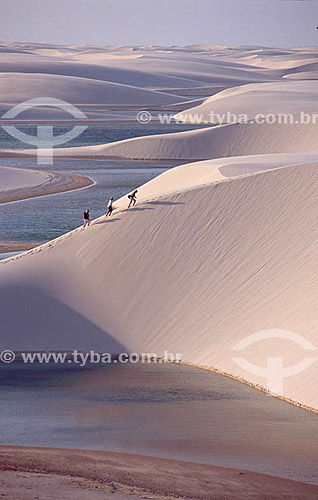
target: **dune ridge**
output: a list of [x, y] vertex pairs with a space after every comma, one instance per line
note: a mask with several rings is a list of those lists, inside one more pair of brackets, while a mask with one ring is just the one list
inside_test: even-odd
[[[180, 352], [184, 362], [219, 371], [267, 390], [265, 374], [237, 363], [237, 358], [242, 356], [259, 368], [266, 367], [269, 359], [280, 356], [284, 367], [297, 365], [301, 360], [310, 361], [306, 368], [285, 379], [279, 387], [279, 373], [275, 374], [276, 395], [311, 409], [318, 410], [316, 345], [318, 282], [316, 237], [318, 228], [317, 198], [318, 180], [317, 124], [257, 124], [250, 121], [246, 124], [229, 124], [184, 132], [131, 139], [115, 143], [54, 150], [55, 156], [111, 157], [132, 159], [176, 159], [195, 162], [168, 171], [138, 189], [138, 205], [127, 211], [127, 196], [116, 201], [112, 219], [99, 218], [88, 228], [80, 228], [18, 256], [0, 262], [0, 313], [6, 328], [0, 340], [0, 349], [22, 350], [95, 350], [113, 352]], [[54, 96], [88, 104], [104, 103], [164, 105], [187, 111], [187, 99], [201, 99], [194, 89], [218, 87], [220, 91], [193, 108], [205, 115], [215, 103], [219, 112], [247, 110], [250, 117], [261, 111], [277, 113], [288, 110], [297, 121], [300, 111], [316, 112], [317, 82], [306, 80], [306, 75], [315, 76], [318, 48], [227, 47], [199, 45], [188, 47], [127, 47], [53, 46], [49, 44], [3, 44], [2, 50], [16, 52], [15, 61], [43, 59], [49, 71], [64, 71], [69, 61], [68, 73], [74, 72], [74, 59], [82, 76], [59, 74], [25, 74], [13, 93], [9, 88], [19, 73], [3, 74], [0, 95], [6, 104], [14, 96], [30, 97], [36, 89], [46, 90], [50, 81]], [[147, 73], [149, 86], [158, 74], [158, 90], [93, 79], [107, 65], [113, 79], [138, 78]], [[288, 334], [252, 343], [242, 352], [237, 347], [238, 342], [265, 332]], [[9, 154], [32, 155], [32, 150], [11, 150]], [[181, 92], [168, 93], [172, 78]], [[304, 79], [295, 80], [291, 75], [304, 74]], [[33, 86], [27, 93], [24, 88], [31, 82]], [[302, 347], [293, 341], [303, 339]], [[69, 89], [72, 81], [77, 90]]]
[[224, 90], [213, 96], [207, 99], [201, 105], [186, 110], [176, 115], [177, 118], [186, 122], [190, 120], [190, 115], [199, 114], [207, 122], [218, 123], [217, 117], [211, 120], [211, 111], [215, 114], [223, 115], [229, 112], [238, 116], [243, 114], [252, 119], [259, 114], [266, 115], [270, 114], [277, 115], [281, 113], [298, 115], [301, 112], [318, 112], [317, 100], [318, 92], [318, 83], [315, 81], [301, 80], [303, 81], [293, 81], [285, 78], [283, 81], [258, 84], [243, 85], [236, 87]]
[[[134, 138], [107, 144], [78, 147], [54, 148], [54, 157], [95, 157], [154, 160], [199, 160], [250, 155], [288, 153], [317, 153], [317, 124], [311, 124], [303, 125], [299, 123], [284, 124], [259, 124], [247, 122], [249, 123], [222, 125], [180, 132]], [[37, 153], [33, 149], [10, 150], [2, 150], [2, 154], [33, 156]]]
[[[281, 329], [294, 332], [315, 343], [317, 284], [315, 235], [317, 231], [317, 161], [290, 166], [285, 165], [266, 171], [248, 173], [196, 186], [189, 185], [181, 190], [167, 191], [164, 182], [159, 193], [160, 177], [141, 187], [139, 207], [126, 211], [126, 197], [115, 203], [116, 209], [112, 220], [97, 219], [89, 229], [81, 228], [26, 253], [0, 263], [2, 279], [0, 309], [7, 326], [7, 334], [1, 340], [1, 347], [16, 350], [40, 350], [99, 349], [116, 352], [120, 349], [136, 352], [182, 352], [184, 361], [220, 370], [264, 388], [264, 379], [242, 369], [233, 360], [235, 343], [251, 334], [269, 329]], [[284, 397], [312, 408], [318, 408], [317, 391], [311, 382], [317, 375], [317, 362], [305, 371], [284, 381]], [[297, 363], [300, 348], [289, 341], [277, 339], [265, 348], [261, 342], [249, 347], [245, 354], [257, 365], [266, 365], [266, 349], [278, 349], [287, 364]], [[178, 179], [188, 171], [186, 165], [167, 172]], [[11, 308], [27, 300], [27, 306], [13, 317]], [[42, 313], [27, 298], [31, 293], [41, 305]], [[51, 320], [41, 329], [43, 309]], [[61, 317], [69, 336], [59, 335]], [[47, 272], [48, 263], [55, 268], [54, 276]], [[17, 328], [20, 323], [25, 325], [22, 338]], [[108, 294], [108, 284], [112, 282], [112, 295]]]
[[36, 98], [40, 96], [48, 98], [47, 89], [50, 88], [50, 95], [54, 95], [55, 98], [64, 100], [72, 104], [127, 104], [136, 104], [140, 105], [153, 104], [169, 104], [181, 102], [184, 100], [177, 96], [171, 96], [168, 94], [117, 83], [113, 83], [87, 78], [51, 74], [5, 73], [1, 73], [0, 92], [0, 99], [2, 103], [8, 103], [15, 104], [25, 100]]

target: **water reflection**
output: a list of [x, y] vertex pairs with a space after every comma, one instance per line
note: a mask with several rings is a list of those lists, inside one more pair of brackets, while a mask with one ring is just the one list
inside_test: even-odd
[[270, 397], [245, 385], [216, 374], [186, 366], [151, 364], [129, 364], [83, 369], [48, 367], [26, 367], [19, 369], [12, 367], [0, 370], [1, 411], [0, 439], [2, 444], [45, 446], [120, 451], [243, 468], [314, 482], [316, 467], [316, 451], [318, 443], [317, 416]]

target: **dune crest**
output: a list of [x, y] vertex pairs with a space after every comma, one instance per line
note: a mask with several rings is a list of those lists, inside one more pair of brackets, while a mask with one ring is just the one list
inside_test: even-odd
[[[248, 113], [248, 124], [228, 124], [176, 133], [135, 138], [114, 143], [54, 150], [55, 156], [108, 157], [138, 159], [170, 159], [193, 162], [168, 171], [138, 189], [138, 206], [127, 210], [127, 195], [116, 202], [112, 218], [101, 217], [85, 229], [81, 228], [15, 257], [0, 262], [0, 313], [4, 328], [0, 340], [0, 350], [95, 350], [114, 353], [129, 352], [182, 353], [184, 362], [220, 371], [264, 390], [268, 387], [265, 368], [275, 361], [295, 372], [281, 380], [279, 370], [272, 379], [275, 394], [313, 409], [318, 409], [317, 378], [317, 300], [318, 166], [317, 123], [297, 124], [300, 111], [315, 113], [318, 93], [316, 77], [318, 48], [275, 48], [251, 46], [224, 47], [197, 44], [189, 47], [56, 45], [49, 44], [2, 44], [2, 77], [0, 85], [0, 100], [6, 110], [11, 103], [42, 95], [59, 98], [75, 104], [137, 107], [145, 104], [153, 109], [202, 113], [203, 120], [211, 110], [218, 113]], [[255, 113], [277, 113], [290, 112], [295, 122], [286, 124], [252, 123]], [[14, 150], [11, 155], [35, 155], [33, 150]], [[49, 111], [44, 107], [41, 113], [27, 115], [49, 117]]]
[[[298, 123], [286, 124], [258, 124], [249, 122], [242, 124], [232, 124], [209, 127], [181, 132], [147, 136], [129, 139], [112, 143], [90, 146], [62, 148], [54, 148], [54, 157], [80, 156], [85, 157], [109, 157], [133, 159], [186, 160], [198, 160], [249, 155], [286, 153], [313, 153], [318, 152], [317, 139], [317, 124], [311, 124], [303, 125]], [[37, 153], [33, 150], [2, 150], [11, 154], [22, 154], [26, 156], [33, 156]]]
[[[316, 308], [317, 298], [317, 249], [315, 243], [317, 231], [317, 161], [288, 167], [291, 158], [274, 159], [278, 164], [286, 166], [270, 170], [233, 177], [206, 182], [203, 169], [203, 185], [192, 186], [191, 178], [188, 187], [167, 192], [165, 182], [159, 190], [160, 177], [140, 189], [140, 203], [135, 209], [126, 210], [126, 196], [115, 204], [116, 210], [111, 220], [99, 219], [88, 229], [79, 229], [24, 254], [1, 263], [0, 311], [7, 328], [1, 339], [1, 348], [17, 350], [90, 349], [117, 352], [119, 348], [135, 352], [181, 352], [185, 362], [217, 369], [265, 388], [265, 379], [243, 369], [232, 360], [237, 354], [233, 350], [237, 343], [252, 334], [269, 329], [280, 329], [293, 332], [314, 343], [317, 326]], [[317, 389], [312, 382], [317, 376], [317, 362], [299, 374], [284, 380], [284, 397], [310, 407], [318, 408]], [[266, 366], [267, 357], [279, 351], [286, 365], [294, 365], [299, 358], [299, 346], [285, 339], [277, 339], [269, 344], [258, 342], [242, 354], [256, 366]], [[179, 179], [188, 175], [186, 165], [167, 173]], [[57, 336], [61, 317], [67, 335]], [[48, 323], [42, 324], [44, 316], [52, 318]], [[264, 156], [262, 169], [266, 170], [266, 160]], [[225, 158], [221, 169], [227, 166]], [[304, 358], [313, 354], [304, 352]], [[109, 296], [109, 283], [113, 290]]]

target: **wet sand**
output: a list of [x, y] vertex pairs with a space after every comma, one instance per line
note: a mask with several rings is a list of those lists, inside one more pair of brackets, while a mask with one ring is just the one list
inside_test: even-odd
[[34, 248], [40, 244], [33, 244], [26, 242], [3, 241], [0, 241], [0, 254], [13, 252], [17, 252], [30, 250]]
[[17, 189], [14, 189], [0, 192], [0, 204], [42, 196], [46, 195], [59, 193], [72, 190], [77, 189], [91, 185], [94, 183], [90, 178], [79, 175], [56, 172], [49, 172], [51, 177], [50, 182], [44, 183], [43, 185], [32, 187], [28, 186]]
[[[49, 172], [50, 176], [50, 181], [38, 186], [29, 186], [0, 192], [0, 204], [17, 201], [42, 196], [70, 191], [92, 185], [94, 181], [87, 177], [79, 175], [56, 172]], [[13, 252], [26, 251], [36, 247], [42, 243], [35, 244], [27, 242], [5, 241], [0, 241], [0, 254]]]
[[267, 475], [236, 469], [134, 455], [109, 452], [64, 449], [0, 446], [0, 489], [2, 497], [24, 500], [38, 497], [42, 499], [75, 499], [79, 498], [91, 500], [113, 496], [118, 499], [133, 498], [160, 498], [165, 497], [222, 500], [279, 500], [283, 499], [315, 500], [318, 495], [318, 486], [298, 482]]

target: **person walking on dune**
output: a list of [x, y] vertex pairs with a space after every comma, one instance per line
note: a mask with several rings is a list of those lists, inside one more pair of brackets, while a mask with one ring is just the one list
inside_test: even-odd
[[109, 201], [107, 206], [108, 210], [107, 214], [106, 212], [106, 218], [109, 214], [110, 217], [112, 215], [113, 207], [113, 197], [111, 197]]
[[135, 206], [137, 200], [136, 195], [138, 191], [139, 190], [135, 190], [132, 194], [128, 195], [128, 197], [130, 200], [128, 207], [129, 209], [131, 206], [131, 205]]
[[83, 216], [83, 227], [86, 227], [86, 225], [90, 226], [89, 210], [85, 210]]

